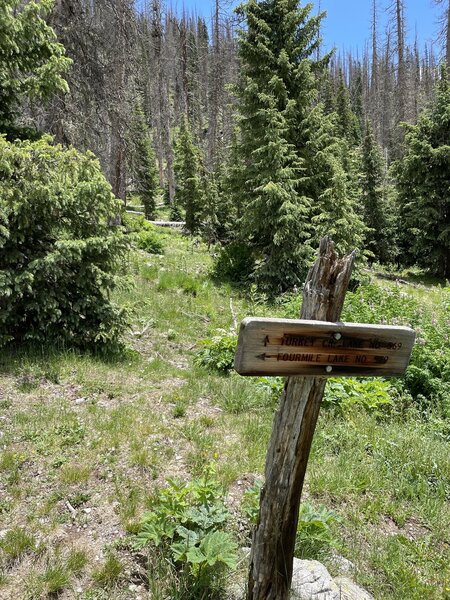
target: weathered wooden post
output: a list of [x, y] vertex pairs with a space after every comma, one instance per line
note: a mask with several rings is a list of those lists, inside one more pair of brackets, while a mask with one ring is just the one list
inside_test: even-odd
[[378, 375], [385, 376], [402, 373], [407, 366], [415, 336], [413, 331], [404, 327], [392, 327], [338, 323], [341, 313], [356, 253], [338, 258], [331, 238], [325, 237], [320, 242], [319, 255], [308, 275], [304, 287], [301, 320], [263, 319], [246, 319], [242, 321], [235, 361], [235, 370], [242, 375], [288, 375], [274, 424], [266, 460], [264, 485], [261, 492], [259, 517], [253, 537], [248, 583], [247, 600], [285, 600], [289, 598], [300, 501], [308, 459], [327, 377], [339, 375]]

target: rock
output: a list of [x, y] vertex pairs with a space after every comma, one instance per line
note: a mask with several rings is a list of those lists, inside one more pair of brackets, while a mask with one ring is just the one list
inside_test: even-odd
[[366, 591], [351, 580], [347, 577], [341, 576], [335, 578], [334, 581], [340, 591], [341, 596], [339, 597], [343, 600], [374, 600], [373, 596]]
[[351, 573], [354, 569], [354, 564], [349, 560], [336, 552], [332, 552], [331, 558], [333, 563], [333, 571], [338, 573], [340, 575], [345, 575]]
[[291, 600], [342, 600], [338, 587], [333, 580], [326, 567], [316, 560], [302, 560], [294, 558], [293, 573], [291, 591]]

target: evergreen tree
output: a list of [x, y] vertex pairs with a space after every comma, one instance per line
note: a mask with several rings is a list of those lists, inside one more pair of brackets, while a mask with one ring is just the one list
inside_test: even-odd
[[135, 110], [133, 122], [131, 128], [131, 137], [130, 141], [131, 151], [131, 159], [130, 164], [134, 187], [134, 191], [140, 196], [141, 201], [144, 206], [144, 211], [146, 219], [153, 219], [156, 205], [156, 198], [159, 191], [159, 180], [155, 154], [150, 133], [142, 107], [138, 105]]
[[227, 155], [221, 189], [221, 203], [226, 205], [230, 223], [228, 235], [230, 239], [234, 238], [239, 230], [239, 226], [242, 216], [244, 187], [245, 179], [245, 162], [242, 155], [241, 148], [241, 132], [239, 126], [235, 126], [232, 133], [230, 143], [227, 149]]
[[25, 4], [20, 0], [3, 0], [0, 4], [0, 133], [8, 133], [11, 137], [26, 134], [25, 130], [21, 130], [17, 125], [16, 120], [20, 104], [24, 99], [38, 99], [45, 100], [58, 90], [67, 92], [68, 88], [63, 76], [71, 62], [65, 55], [64, 47], [56, 41], [56, 36], [53, 30], [44, 20], [53, 6], [52, 0], [33, 0]]
[[186, 229], [192, 234], [197, 233], [200, 228], [202, 215], [204, 208], [204, 196], [201, 172], [202, 161], [199, 149], [194, 145], [191, 133], [188, 126], [185, 116], [181, 123], [175, 145], [175, 158], [174, 165], [176, 184], [175, 207], [182, 207], [185, 212]]
[[303, 281], [309, 259], [321, 233], [336, 232], [338, 245], [343, 249], [362, 243], [363, 224], [355, 208], [356, 196], [350, 188], [342, 163], [344, 154], [334, 135], [334, 115], [325, 115], [321, 105], [317, 103], [317, 77], [326, 65], [328, 56], [321, 61], [312, 60], [320, 42], [318, 35], [322, 15], [310, 17], [311, 6], [299, 7], [295, 0], [269, 0], [258, 2], [251, 0], [240, 9], [247, 17], [248, 28], [241, 33], [240, 48], [242, 75], [238, 90], [242, 137], [241, 151], [246, 167], [242, 191], [245, 197], [241, 229], [241, 234], [255, 250], [257, 261], [255, 272], [258, 282], [272, 293], [276, 293]]
[[362, 150], [361, 175], [365, 222], [368, 228], [366, 235], [366, 247], [372, 255], [372, 260], [376, 260], [382, 263], [386, 263], [393, 260], [395, 254], [394, 217], [392, 207], [387, 204], [387, 186], [385, 182], [385, 164], [379, 147], [375, 139], [371, 124], [367, 120]]
[[340, 137], [344, 138], [348, 141], [350, 145], [357, 145], [360, 140], [360, 132], [358, 119], [351, 107], [350, 95], [343, 76], [342, 70], [339, 71], [339, 83], [336, 96], [337, 131]]
[[402, 222], [404, 229], [403, 244], [417, 264], [440, 276], [450, 278], [450, 84], [445, 66], [441, 70], [441, 78], [436, 91], [436, 97], [430, 109], [422, 113], [417, 124], [407, 126], [404, 158], [396, 164], [397, 182]]

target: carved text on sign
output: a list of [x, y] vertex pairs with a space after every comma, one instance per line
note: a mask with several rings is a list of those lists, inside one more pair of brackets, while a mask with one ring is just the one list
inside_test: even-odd
[[297, 374], [330, 376], [339, 375], [373, 375], [388, 376], [402, 374], [408, 363], [415, 337], [414, 331], [406, 327], [398, 327], [360, 324], [332, 323], [317, 321], [248, 318], [242, 322], [235, 362], [235, 369], [242, 374], [280, 374], [293, 375]]

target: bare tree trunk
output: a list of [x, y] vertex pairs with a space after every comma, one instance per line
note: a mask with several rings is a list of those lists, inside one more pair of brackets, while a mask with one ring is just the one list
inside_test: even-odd
[[446, 59], [447, 69], [450, 74], [450, 0], [447, 1], [446, 16]]
[[117, 57], [115, 64], [115, 72], [113, 78], [114, 102], [111, 113], [111, 162], [110, 169], [112, 190], [115, 196], [121, 199], [125, 202], [126, 198], [126, 159], [125, 136], [125, 102], [127, 86], [127, 68], [126, 43], [127, 9], [126, 0], [114, 0], [113, 6], [115, 10], [115, 38]]
[[211, 89], [209, 103], [208, 134], [208, 142], [207, 161], [209, 168], [213, 168], [217, 157], [217, 147], [219, 112], [222, 75], [221, 75], [220, 52], [220, 31], [219, 8], [219, 0], [215, 0], [215, 8], [213, 24], [213, 43], [211, 65]]
[[[286, 382], [279, 409], [276, 415], [266, 461], [264, 486], [261, 493], [259, 519], [253, 536], [248, 585], [247, 600], [288, 600], [291, 585], [294, 553], [301, 494], [312, 441], [325, 385], [325, 379], [309, 377], [289, 377]], [[326, 236], [320, 241], [319, 256], [309, 273], [304, 288], [301, 318], [332, 321], [338, 321], [340, 316], [352, 270], [355, 253], [339, 258], [336, 254], [333, 241]]]
[[378, 48], [377, 25], [377, 9], [376, 0], [373, 0], [372, 13], [372, 56], [371, 65], [370, 88], [370, 92], [372, 125], [376, 133], [378, 141], [380, 137], [379, 125], [380, 121], [379, 82], [379, 65]]

